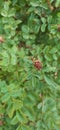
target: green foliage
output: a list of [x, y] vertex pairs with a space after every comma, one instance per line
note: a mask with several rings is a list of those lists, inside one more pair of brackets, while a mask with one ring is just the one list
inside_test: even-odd
[[[0, 129], [3, 130], [60, 130], [60, 7], [60, 0], [51, 0], [49, 3], [49, 0], [10, 0], [4, 1], [6, 0], [0, 0]], [[35, 60], [37, 62], [38, 59], [38, 66], [41, 65], [38, 70], [37, 64], [36, 66]]]

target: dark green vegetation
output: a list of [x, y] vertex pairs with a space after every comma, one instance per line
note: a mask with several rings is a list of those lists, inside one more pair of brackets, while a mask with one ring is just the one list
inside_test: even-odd
[[60, 0], [48, 0], [0, 0], [0, 130], [60, 130], [60, 7]]

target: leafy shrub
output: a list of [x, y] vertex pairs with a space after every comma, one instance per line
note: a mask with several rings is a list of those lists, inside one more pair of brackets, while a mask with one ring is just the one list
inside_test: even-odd
[[6, 0], [0, 0], [0, 129], [3, 130], [41, 130], [59, 130], [60, 128], [60, 75], [60, 7], [60, 0], [50, 0], [52, 1], [46, 0], [19, 0], [10, 0], [4, 1]]

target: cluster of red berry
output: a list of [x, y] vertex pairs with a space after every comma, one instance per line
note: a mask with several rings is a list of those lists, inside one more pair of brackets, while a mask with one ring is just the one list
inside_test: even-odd
[[34, 62], [34, 66], [39, 70], [42, 69], [42, 64], [39, 60], [35, 60]]
[[38, 68], [36, 69], [41, 70], [42, 68], [42, 64], [38, 59], [36, 60], [33, 58], [32, 60], [35, 68]]

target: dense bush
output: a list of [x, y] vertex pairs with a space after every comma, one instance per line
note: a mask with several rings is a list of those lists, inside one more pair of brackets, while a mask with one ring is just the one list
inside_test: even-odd
[[60, 130], [60, 7], [60, 0], [7, 0], [0, 0], [0, 130]]

